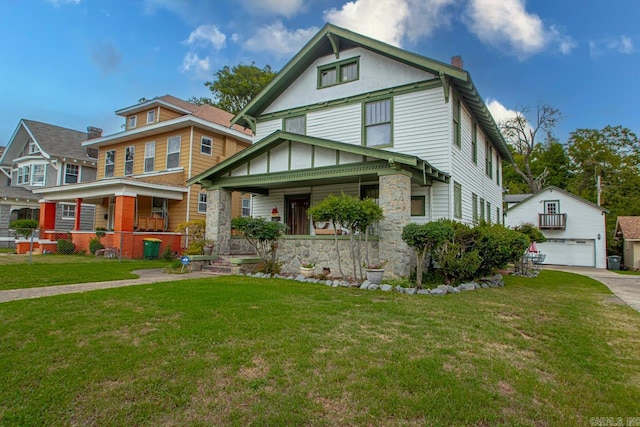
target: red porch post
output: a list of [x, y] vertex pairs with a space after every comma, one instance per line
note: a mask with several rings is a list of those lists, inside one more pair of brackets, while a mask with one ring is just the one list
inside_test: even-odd
[[76, 204], [74, 221], [74, 231], [76, 231], [80, 230], [80, 222], [81, 214], [82, 202], [83, 198], [76, 198], [75, 200]]

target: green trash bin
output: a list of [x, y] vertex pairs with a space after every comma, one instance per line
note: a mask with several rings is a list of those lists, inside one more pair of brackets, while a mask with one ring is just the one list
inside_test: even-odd
[[612, 256], [608, 256], [608, 269], [611, 270], [620, 270], [621, 266], [621, 256], [613, 255]]
[[163, 240], [155, 238], [143, 238], [144, 246], [144, 259], [158, 259], [159, 255], [161, 241]]

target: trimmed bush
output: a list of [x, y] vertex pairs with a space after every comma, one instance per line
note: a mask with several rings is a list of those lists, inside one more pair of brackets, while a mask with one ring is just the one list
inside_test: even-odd
[[57, 245], [58, 253], [61, 254], [65, 254], [70, 255], [75, 253], [76, 249], [75, 245], [72, 240], [68, 239], [61, 239], [57, 240]]
[[91, 254], [95, 254], [98, 250], [104, 249], [105, 246], [101, 243], [99, 238], [91, 238], [89, 242], [89, 250]]
[[36, 220], [28, 219], [17, 220], [13, 221], [9, 224], [9, 228], [14, 229], [17, 234], [25, 238], [29, 238], [34, 230], [38, 227], [38, 223]]

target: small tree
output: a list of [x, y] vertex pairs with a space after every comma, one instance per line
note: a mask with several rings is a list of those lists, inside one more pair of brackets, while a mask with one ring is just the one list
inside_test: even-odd
[[203, 249], [206, 243], [205, 234], [206, 236], [206, 221], [202, 218], [197, 220], [193, 220], [178, 224], [176, 231], [180, 233], [186, 233], [188, 240], [188, 246], [185, 252], [188, 255], [197, 255], [203, 253]]
[[283, 237], [286, 230], [286, 225], [279, 222], [272, 221], [268, 221], [264, 218], [258, 217], [237, 217], [232, 220], [232, 226], [243, 233], [245, 238], [251, 246], [255, 249], [257, 254], [261, 259], [264, 265], [264, 272], [270, 274], [279, 273], [280, 265], [277, 261], [277, 250], [280, 241]]
[[421, 290], [422, 284], [423, 268], [427, 254], [435, 250], [439, 250], [443, 243], [453, 237], [453, 226], [442, 221], [436, 221], [423, 224], [411, 223], [404, 227], [402, 233], [402, 240], [409, 246], [415, 250], [417, 259], [416, 280], [416, 287]]
[[517, 231], [511, 230], [501, 225], [493, 224], [484, 224], [477, 227], [478, 238], [475, 247], [478, 251], [482, 259], [477, 274], [483, 276], [491, 274], [510, 263], [515, 263], [520, 259], [530, 243], [528, 237], [522, 233]]
[[514, 231], [516, 231], [528, 237], [529, 243], [533, 242], [542, 243], [547, 241], [547, 239], [534, 224], [528, 223], [523, 223], [518, 226], [514, 227]]
[[13, 221], [9, 224], [9, 228], [14, 229], [17, 234], [22, 236], [25, 238], [29, 238], [32, 234], [34, 229], [38, 228], [38, 223], [36, 220], [28, 219], [17, 220]]

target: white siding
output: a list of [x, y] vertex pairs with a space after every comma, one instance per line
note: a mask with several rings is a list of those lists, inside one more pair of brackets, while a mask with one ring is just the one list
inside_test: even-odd
[[250, 161], [250, 174], [254, 175], [255, 174], [260, 174], [267, 173], [267, 169], [268, 165], [266, 153]]
[[278, 130], [281, 130], [282, 126], [282, 119], [275, 119], [268, 121], [262, 122], [258, 122], [256, 126], [256, 134], [254, 138], [254, 142], [257, 142], [273, 133]]
[[312, 164], [312, 148], [310, 145], [297, 143], [293, 143], [291, 147], [291, 161], [290, 159], [291, 166], [291, 170], [302, 169], [306, 169], [311, 168]]
[[314, 165], [315, 167], [332, 166], [336, 164], [336, 151], [322, 147], [315, 147], [314, 156], [315, 154]]
[[438, 182], [434, 182], [431, 188], [432, 194], [432, 220], [436, 220], [442, 218], [451, 219], [453, 210], [452, 204], [453, 196], [453, 190], [450, 191], [449, 184]]
[[442, 88], [421, 91], [395, 97], [393, 101], [394, 109], [393, 124], [394, 146], [388, 150], [396, 152], [415, 155], [427, 161], [433, 166], [444, 172], [450, 172], [451, 119], [449, 104], [445, 103]]
[[345, 152], [340, 152], [340, 156], [339, 160], [340, 164], [359, 163], [364, 161], [363, 156], [361, 155]]
[[339, 107], [313, 112], [307, 114], [307, 135], [315, 137], [329, 139], [345, 143], [357, 145], [361, 145], [361, 125], [362, 119], [361, 104], [357, 103], [346, 106]]
[[284, 143], [273, 148], [270, 152], [270, 172], [278, 172], [285, 171], [289, 169], [289, 145]]
[[[433, 79], [433, 75], [361, 48], [354, 48], [340, 53], [340, 60], [336, 59], [333, 54], [320, 58], [312, 64], [284, 91], [280, 97], [276, 100], [265, 110], [265, 114], [286, 110], [302, 106], [315, 104], [378, 90], [387, 87], [393, 87]], [[359, 79], [354, 81], [329, 87], [317, 89], [318, 75], [317, 66], [328, 64], [359, 56]]]

